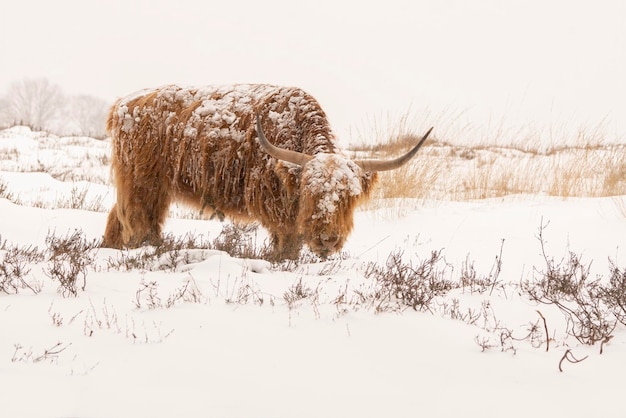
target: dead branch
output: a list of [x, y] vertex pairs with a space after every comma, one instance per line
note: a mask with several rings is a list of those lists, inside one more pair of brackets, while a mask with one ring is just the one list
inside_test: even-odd
[[603, 352], [603, 350], [604, 344], [610, 342], [610, 341], [613, 337], [613, 335], [608, 335], [601, 341], [600, 348], [600, 354], [604, 353]]
[[575, 358], [570, 349], [567, 349], [564, 354], [560, 361], [558, 366], [560, 372], [563, 372], [562, 365], [563, 361], [566, 360], [571, 363], [579, 363], [583, 361], [589, 357], [587, 356], [586, 356], [580, 359]]
[[548, 331], [547, 322], [545, 318], [542, 313], [538, 310], [536, 310], [536, 311], [542, 319], [544, 326], [546, 338], [546, 352], [550, 351], [549, 350], [549, 343], [550, 339]]

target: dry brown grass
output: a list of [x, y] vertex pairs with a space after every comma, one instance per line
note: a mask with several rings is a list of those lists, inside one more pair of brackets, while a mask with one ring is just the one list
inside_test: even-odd
[[[472, 135], [456, 134], [451, 141], [439, 132], [450, 135], [450, 131], [442, 130], [436, 125], [433, 135], [415, 159], [400, 170], [381, 174], [379, 183], [373, 193], [374, 198], [366, 207], [371, 209], [385, 207], [385, 199], [455, 200], [459, 201], [501, 197], [517, 194], [530, 194], [563, 197], [602, 197], [626, 195], [626, 145], [620, 143], [619, 138], [610, 134], [600, 125], [580, 128], [572, 137], [564, 137], [564, 128], [551, 130], [547, 134], [547, 139], [554, 138], [554, 142], [546, 141], [546, 133], [528, 128], [516, 131], [496, 131], [493, 141], [478, 135], [473, 145], [463, 144], [461, 138], [469, 142]], [[385, 142], [379, 140], [373, 145], [353, 146], [354, 151], [360, 156], [381, 158], [398, 155], [404, 152], [420, 138], [422, 126], [410, 130], [409, 117], [402, 117]], [[509, 137], [509, 145], [502, 144]], [[473, 135], [477, 132], [467, 129]]]

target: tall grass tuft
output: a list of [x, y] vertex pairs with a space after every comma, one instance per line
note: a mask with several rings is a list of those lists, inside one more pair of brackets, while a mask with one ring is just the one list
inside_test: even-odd
[[[528, 128], [515, 130], [495, 129], [491, 139], [470, 126], [459, 124], [460, 115], [448, 120], [440, 116], [439, 120], [461, 126], [461, 131], [454, 133], [446, 126], [441, 127], [436, 125], [433, 134], [415, 158], [399, 170], [381, 173], [379, 183], [373, 193], [374, 199], [365, 206], [370, 209], [385, 206], [384, 199], [408, 199], [465, 201], [476, 199], [499, 198], [510, 195], [522, 194], [543, 195], [567, 198], [572, 197], [605, 197], [626, 195], [626, 145], [622, 144], [617, 136], [609, 134], [602, 124], [583, 127], [569, 137], [564, 136], [565, 128], [559, 127], [545, 131]], [[379, 131], [374, 135], [378, 140], [373, 144], [361, 144], [353, 146], [354, 153], [361, 158], [384, 158], [400, 155], [420, 139], [425, 121], [412, 122], [408, 116], [402, 116], [395, 127], [391, 129], [385, 141]]]

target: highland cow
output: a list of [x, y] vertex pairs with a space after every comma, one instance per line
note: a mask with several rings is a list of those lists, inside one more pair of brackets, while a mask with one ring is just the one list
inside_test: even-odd
[[304, 243], [322, 258], [341, 249], [353, 227], [353, 213], [358, 202], [368, 196], [377, 177], [376, 171], [396, 169], [415, 155], [429, 133], [408, 153], [391, 161], [348, 159], [339, 148], [324, 112], [316, 100], [301, 89], [262, 85], [235, 85], [197, 88], [172, 86], [142, 91], [117, 101], [110, 111], [107, 122], [107, 129], [112, 139], [112, 174], [118, 198], [109, 215], [102, 245], [111, 248], [136, 247], [148, 244], [157, 245], [161, 238], [161, 230], [173, 201], [179, 201], [219, 216], [245, 222], [257, 221], [270, 232], [274, 259], [297, 258]]

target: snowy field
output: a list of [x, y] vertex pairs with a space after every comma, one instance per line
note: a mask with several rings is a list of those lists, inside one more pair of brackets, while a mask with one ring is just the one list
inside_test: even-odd
[[[576, 337], [572, 322], [557, 306], [533, 302], [524, 287], [542, 280], [548, 264], [567, 265], [571, 252], [579, 256], [590, 281], [607, 282], [613, 268], [626, 265], [622, 245], [626, 232], [626, 197], [561, 199], [530, 194], [462, 202], [403, 200], [401, 212], [388, 202], [356, 213], [355, 229], [341, 255], [328, 260], [275, 265], [263, 260], [236, 258], [215, 249], [180, 249], [149, 257], [150, 249], [127, 251], [93, 248], [85, 252], [85, 275], [78, 276], [76, 296], [69, 294], [54, 274], [54, 254], [49, 243], [76, 235], [89, 249], [100, 240], [115, 193], [108, 183], [108, 142], [84, 138], [57, 138], [18, 127], [0, 132], [0, 233], [2, 241], [0, 280], [6, 285], [0, 293], [0, 373], [1, 415], [8, 417], [148, 417], [193, 416], [216, 417], [501, 417], [556, 416], [561, 417], [624, 416], [620, 398], [626, 366], [626, 331], [610, 316], [611, 336], [588, 344]], [[454, 284], [425, 303], [412, 306], [400, 295], [387, 293], [374, 272], [393, 272], [393, 260], [428, 278]], [[202, 219], [183, 208], [174, 208], [165, 229], [175, 237], [192, 235], [212, 242], [228, 224]], [[11, 260], [11, 250], [36, 248], [43, 256]], [[251, 244], [262, 247], [266, 233], [261, 228], [249, 232]], [[21, 267], [20, 279], [9, 279], [10, 268]]]

